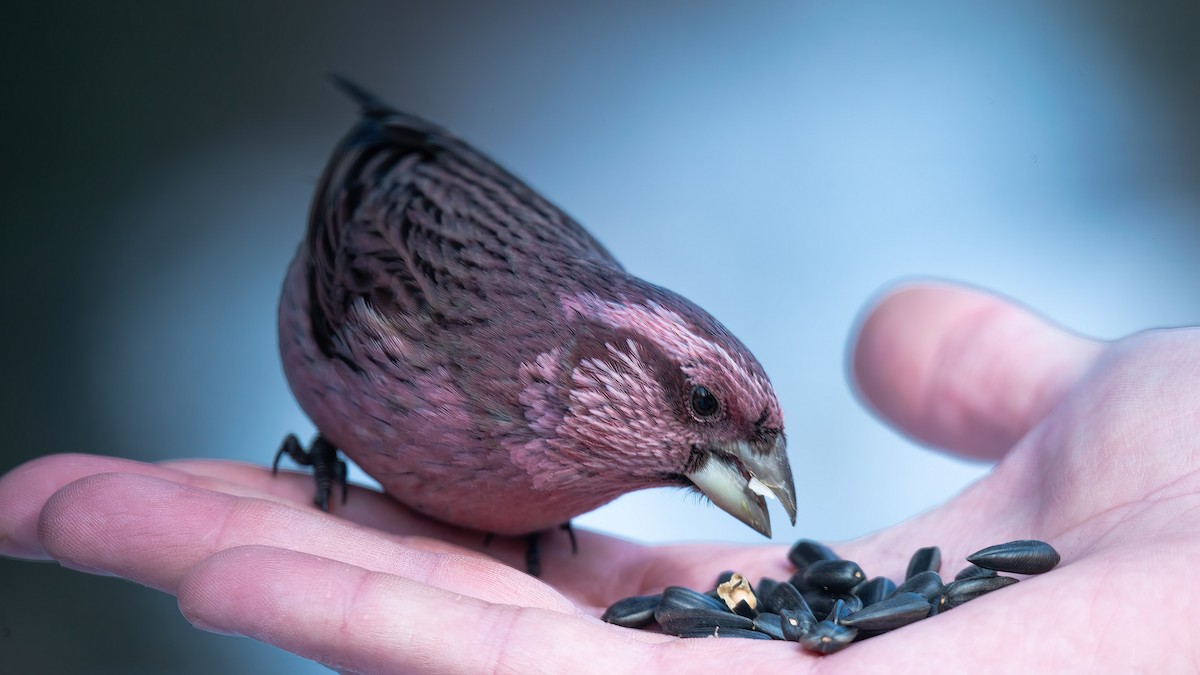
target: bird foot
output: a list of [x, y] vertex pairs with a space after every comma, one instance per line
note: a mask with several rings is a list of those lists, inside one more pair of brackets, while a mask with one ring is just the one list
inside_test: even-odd
[[272, 473], [277, 473], [279, 461], [286, 454], [300, 466], [312, 466], [316, 487], [313, 503], [324, 512], [328, 512], [334, 481], [338, 482], [342, 489], [342, 503], [345, 503], [347, 496], [347, 468], [345, 462], [339, 458], [337, 448], [322, 436], [318, 434], [306, 451], [295, 434], [289, 434], [283, 441], [275, 456], [272, 466]]
[[[541, 549], [540, 542], [542, 535], [547, 532], [535, 532], [526, 535], [526, 572], [532, 576], [540, 577], [541, 567]], [[567, 521], [558, 527], [567, 532], [571, 543], [572, 556], [578, 553], [578, 547], [576, 537], [571, 522]], [[495, 535], [489, 532], [484, 535], [483, 548], [489, 547]]]

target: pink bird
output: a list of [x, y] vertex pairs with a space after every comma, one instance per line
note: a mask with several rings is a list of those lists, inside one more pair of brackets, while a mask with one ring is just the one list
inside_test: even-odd
[[659, 486], [690, 486], [762, 534], [771, 536], [764, 495], [777, 496], [794, 524], [797, 507], [779, 403], [765, 372], [743, 344], [706, 312], [677, 294], [632, 276], [579, 224], [500, 166], [438, 126], [393, 109], [350, 82], [334, 79], [361, 107], [361, 119], [336, 148], [315, 192], [307, 235], [288, 271], [279, 307], [279, 340], [285, 372], [295, 396], [320, 432], [309, 452], [291, 435], [279, 451], [316, 468], [318, 506], [327, 510], [333, 478], [345, 479], [339, 449], [375, 478], [390, 496], [432, 518], [490, 533], [535, 535], [634, 490]]

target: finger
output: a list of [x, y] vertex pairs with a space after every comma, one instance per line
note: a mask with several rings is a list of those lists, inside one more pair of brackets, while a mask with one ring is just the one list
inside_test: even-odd
[[[47, 500], [61, 488], [83, 477], [103, 473], [122, 473], [151, 476], [184, 484], [225, 492], [229, 494], [288, 502], [295, 502], [301, 480], [298, 476], [273, 482], [261, 480], [242, 482], [255, 471], [245, 470], [251, 466], [233, 462], [211, 461], [170, 464], [151, 464], [114, 457], [80, 454], [56, 454], [39, 458], [22, 465], [0, 477], [0, 555], [32, 559], [50, 559], [37, 537], [38, 519]], [[202, 464], [207, 471], [184, 470]], [[351, 489], [378, 496], [376, 492], [362, 488]], [[257, 474], [266, 471], [260, 467]], [[310, 476], [307, 485], [311, 488]]]
[[[617, 598], [640, 593], [649, 580], [657, 580], [662, 557], [649, 555], [645, 547], [627, 541], [582, 529], [575, 529], [579, 552], [572, 551], [568, 534], [557, 529], [541, 533], [538, 544], [542, 563], [542, 578], [578, 601], [594, 606], [607, 605]], [[338, 516], [379, 531], [438, 539], [497, 558], [523, 571], [529, 539], [525, 536], [486, 538], [482, 532], [455, 527], [418, 514], [387, 495], [369, 489], [353, 489], [346, 502], [333, 505], [332, 511]], [[312, 476], [304, 473], [280, 472], [277, 476], [263, 466], [204, 460], [179, 460], [161, 464], [191, 474], [221, 476], [243, 485], [269, 492], [302, 509], [315, 511], [312, 501]]]
[[669, 669], [714, 671], [737, 663], [763, 669], [788, 664], [793, 672], [806, 661], [793, 644], [718, 640], [682, 640], [662, 635], [618, 628], [581, 615], [491, 603], [451, 594], [401, 578], [291, 551], [264, 547], [230, 549], [197, 565], [181, 583], [179, 601], [182, 613], [199, 628], [248, 636], [340, 669], [360, 673], [422, 672], [443, 673], [512, 672], [660, 672]]
[[56, 454], [35, 459], [20, 466], [0, 477], [0, 555], [34, 559], [50, 559], [38, 540], [37, 532], [39, 516], [47, 500], [64, 486], [83, 477], [103, 472], [121, 472], [155, 476], [168, 480], [201, 484], [211, 484], [209, 480], [193, 478], [182, 472], [136, 461], [111, 457], [80, 454]]
[[[482, 539], [481, 533], [462, 529], [430, 519], [415, 512], [376, 490], [348, 484], [348, 493], [344, 501], [338, 496], [330, 501], [330, 513], [371, 528], [394, 533], [443, 539], [462, 545], [478, 544]], [[218, 478], [243, 485], [301, 509], [318, 510], [313, 501], [315, 483], [311, 473], [300, 471], [274, 471], [264, 466], [237, 462], [194, 459], [164, 461], [158, 465], [184, 472], [190, 475]]]
[[501, 592], [520, 594], [531, 605], [570, 610], [574, 606], [547, 585], [495, 561], [459, 550], [447, 552], [404, 545], [323, 513], [304, 511], [270, 500], [241, 498], [153, 477], [128, 474], [98, 474], [71, 483], [48, 500], [41, 516], [40, 533], [45, 551], [66, 564], [89, 571], [119, 575], [168, 592], [175, 592], [184, 574], [198, 562], [223, 549], [252, 544], [268, 544], [307, 552], [374, 570], [385, 571], [456, 592], [501, 601]]
[[851, 366], [860, 394], [868, 404], [916, 440], [972, 457], [994, 459], [1002, 455], [1037, 423], [1087, 370], [1102, 350], [1103, 344], [1073, 335], [1007, 300], [980, 292], [947, 285], [913, 285], [891, 292], [869, 312], [858, 335]]

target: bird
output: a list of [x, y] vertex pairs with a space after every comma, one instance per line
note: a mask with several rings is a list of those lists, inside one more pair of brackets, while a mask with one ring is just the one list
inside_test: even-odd
[[287, 271], [278, 308], [279, 347], [285, 375], [295, 397], [318, 431], [309, 449], [289, 434], [277, 453], [314, 468], [317, 479], [316, 505], [327, 511], [334, 481], [346, 482], [339, 450], [380, 483], [387, 495], [430, 518], [489, 533], [535, 537], [634, 490], [667, 486], [687, 487], [769, 538], [770, 518], [764, 497], [777, 498], [795, 524], [796, 496], [779, 402], [765, 371], [748, 349], [712, 316], [684, 297], [632, 275], [580, 224], [507, 170], [442, 127], [392, 107], [351, 80], [332, 75], [333, 82], [359, 106], [359, 119], [336, 147], [315, 189], [305, 237]]

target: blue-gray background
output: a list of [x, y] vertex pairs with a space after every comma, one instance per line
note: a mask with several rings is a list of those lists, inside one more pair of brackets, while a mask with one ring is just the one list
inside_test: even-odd
[[[1107, 338], [1154, 326], [1200, 323], [1200, 6], [1194, 2], [962, 3], [478, 3], [57, 3], [6, 7], [0, 43], [4, 148], [0, 192], [4, 378], [1, 470], [47, 452], [88, 451], [148, 460], [201, 455], [266, 462], [285, 431], [312, 431], [290, 397], [275, 355], [274, 305], [285, 266], [302, 234], [311, 189], [333, 144], [353, 120], [354, 110], [322, 80], [329, 70], [351, 75], [404, 108], [439, 121], [495, 156], [586, 224], [633, 272], [691, 297], [726, 323], [763, 361], [783, 401], [802, 506], [794, 530], [775, 512], [776, 539], [853, 537], [895, 522], [942, 500], [987, 469], [916, 448], [858, 407], [845, 377], [846, 348], [858, 314], [883, 284], [929, 274], [998, 289], [1082, 333]], [[7, 672], [321, 672], [321, 668], [260, 644], [196, 632], [178, 615], [173, 599], [122, 581], [0, 560], [0, 670]], [[756, 535], [729, 517], [674, 490], [630, 495], [578, 522], [645, 541], [712, 539], [756, 542]]]

